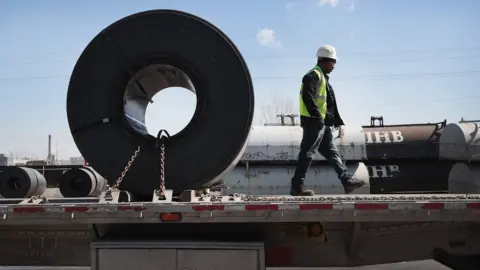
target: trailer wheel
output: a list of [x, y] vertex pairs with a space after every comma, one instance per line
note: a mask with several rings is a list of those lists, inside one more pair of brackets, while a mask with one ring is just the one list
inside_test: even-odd
[[120, 188], [129, 191], [137, 198], [148, 199], [159, 185], [158, 167], [160, 160], [155, 137], [148, 134], [144, 123], [146, 107], [153, 96], [163, 88], [177, 86], [188, 88], [197, 95], [197, 106], [193, 118], [185, 128], [166, 141], [165, 186], [177, 193], [187, 189], [197, 189], [214, 185], [238, 162], [245, 148], [253, 117], [254, 105], [254, 95], [251, 77], [243, 57], [230, 39], [216, 27], [203, 19], [187, 13], [171, 10], [153, 10], [135, 14], [122, 19], [109, 26], [94, 38], [83, 52], [75, 66], [70, 81], [67, 97], [67, 111], [69, 126], [75, 142], [84, 159], [113, 185], [139, 145], [141, 150], [123, 179]]

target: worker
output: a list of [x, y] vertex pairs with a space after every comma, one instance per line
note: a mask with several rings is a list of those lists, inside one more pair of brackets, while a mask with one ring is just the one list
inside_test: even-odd
[[329, 75], [333, 70], [337, 61], [336, 49], [329, 45], [324, 45], [319, 48], [316, 55], [317, 59], [317, 63], [314, 68], [307, 73], [303, 78], [300, 93], [300, 118], [303, 134], [296, 169], [293, 177], [291, 181], [291, 196], [313, 196], [314, 192], [305, 188], [304, 185], [306, 174], [317, 151], [328, 160], [337, 174], [346, 194], [351, 193], [352, 191], [365, 185], [365, 181], [357, 179], [349, 173], [347, 168], [343, 163], [336, 146], [333, 140], [332, 127], [340, 128], [344, 123], [339, 113], [333, 89], [329, 82]]

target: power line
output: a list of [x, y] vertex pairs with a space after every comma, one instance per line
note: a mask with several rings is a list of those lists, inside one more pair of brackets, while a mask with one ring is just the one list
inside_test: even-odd
[[[475, 99], [479, 99], [480, 95], [471, 95], [469, 96], [455, 97], [440, 99], [438, 99], [416, 100], [411, 102], [409, 100], [409, 104], [419, 104], [434, 103], [449, 102], [458, 100]], [[368, 104], [368, 106], [372, 106], [379, 107], [379, 106], [390, 107], [402, 105], [403, 107], [406, 103], [394, 102], [392, 103], [384, 103]]]
[[50, 75], [48, 76], [34, 76], [10, 77], [0, 78], [0, 83], [4, 82], [17, 81], [22, 81], [27, 80], [25, 81], [34, 80], [40, 80], [59, 79], [63, 79], [68, 78], [71, 76], [61, 75]]
[[[313, 61], [314, 58], [311, 56], [306, 56], [306, 55], [299, 57], [290, 56], [286, 55], [287, 56], [277, 56], [273, 57], [269, 56], [261, 57], [252, 57], [253, 59], [246, 61], [250, 63], [255, 62], [273, 60], [273, 61], [277, 60], [289, 62], [300, 62]], [[390, 59], [388, 60], [375, 60], [375, 57], [362, 60], [361, 64], [367, 64], [396, 63], [412, 63], [425, 62], [431, 60], [432, 56], [426, 56], [424, 57], [417, 57], [410, 59], [403, 58], [395, 60]], [[68, 63], [66, 62], [75, 63], [70, 59], [57, 59], [52, 61], [44, 60], [34, 60], [10, 62], [0, 62], [0, 67], [12, 66], [16, 66], [38, 64], [47, 64]], [[465, 60], [478, 59], [480, 58], [480, 54], [476, 55], [462, 55], [435, 57], [436, 60], [440, 60], [443, 62], [451, 60]], [[349, 60], [352, 58], [346, 58]]]
[[[347, 52], [341, 55], [348, 56], [367, 56], [371, 57], [386, 56], [396, 56], [408, 54], [428, 53], [439, 52], [457, 53], [462, 52], [480, 52], [480, 46], [471, 46], [469, 47], [449, 47], [445, 48], [411, 49], [407, 49], [380, 51], [376, 52], [372, 51], [367, 51]], [[297, 58], [300, 56], [311, 58], [315, 54], [309, 53], [303, 53], [290, 53], [287, 55], [254, 55], [244, 54], [245, 57], [259, 58], [275, 58], [284, 59], [289, 57], [293, 57]], [[50, 52], [46, 52], [46, 53], [39, 55], [28, 57], [31, 59], [35, 59], [39, 60], [43, 59], [47, 57], [63, 55], [67, 55], [66, 53]], [[68, 53], [69, 57], [79, 57], [81, 53], [82, 52]], [[24, 63], [34, 63], [35, 61], [30, 60], [28, 61], [24, 61]], [[444, 56], [441, 58], [448, 57], [449, 56]]]
[[[366, 65], [385, 63], [391, 63], [389, 64], [396, 63], [394, 64], [401, 63], [412, 63], [427, 62], [434, 57], [426, 57], [422, 58], [420, 57], [416, 57], [412, 59], [401, 58], [393, 60], [392, 59], [384, 60], [375, 60], [375, 58], [370, 58], [363, 60], [361, 60], [361, 64]], [[248, 62], [262, 61], [263, 62], [266, 60], [282, 60], [286, 62], [307, 62], [305, 61], [312, 62], [316, 60], [311, 56], [309, 57], [297, 57], [295, 58], [291, 57], [277, 58], [257, 59], [253, 59]], [[457, 56], [449, 56], [435, 57], [434, 60], [439, 60], [443, 62], [446, 62], [450, 60], [472, 60], [480, 58], [480, 53], [479, 55]], [[347, 62], [352, 63], [351, 58], [346, 58], [348, 59], [341, 62]]]
[[[480, 74], [480, 70], [470, 70], [472, 71], [450, 72], [422, 73], [400, 74], [373, 75], [359, 76], [353, 76], [334, 78], [338, 81], [349, 80], [359, 80], [380, 81], [389, 80], [404, 79], [413, 78], [436, 77], [468, 76]], [[45, 80], [54, 79], [63, 79], [70, 78], [70, 75], [51, 75], [49, 76], [33, 76], [11, 77], [0, 78], [0, 83], [15, 81]], [[300, 79], [296, 76], [256, 76], [252, 78], [255, 80], [285, 80]]]
[[[473, 46], [469, 47], [452, 47], [448, 48], [416, 49], [404, 49], [400, 50], [380, 51], [369, 51], [347, 52], [342, 55], [349, 56], [385, 56], [407, 54], [429, 53], [436, 52], [440, 53], [441, 52], [457, 53], [460, 52], [476, 52], [480, 51], [480, 46]], [[306, 53], [302, 52], [300, 53], [291, 53], [290, 56], [302, 56], [313, 57], [314, 53]], [[270, 56], [265, 56], [270, 58], [284, 57], [280, 55], [268, 55]]]
[[[351, 80], [390, 80], [411, 78], [430, 77], [440, 77], [463, 76], [469, 76], [479, 74], [480, 70], [472, 70], [474, 71], [452, 72], [447, 72], [427, 73], [405, 74], [378, 75], [362, 76], [357, 76], [341, 77], [335, 78], [336, 81]], [[254, 79], [267, 80], [276, 80], [295, 79], [299, 79], [298, 77], [286, 76], [264, 76], [262, 77], [254, 77]]]

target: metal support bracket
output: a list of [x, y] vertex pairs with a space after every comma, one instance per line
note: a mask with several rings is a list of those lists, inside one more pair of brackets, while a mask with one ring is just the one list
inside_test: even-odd
[[32, 197], [21, 201], [19, 204], [44, 204], [48, 202], [48, 201], [46, 197]]
[[238, 202], [242, 202], [244, 197], [240, 194], [236, 194], [229, 196], [225, 196], [217, 195], [213, 193], [208, 189], [202, 189], [200, 190], [186, 190], [181, 193], [179, 197], [179, 201], [182, 202]]
[[164, 190], [163, 193], [163, 195], [160, 189], [156, 189], [153, 193], [153, 197], [152, 202], [155, 203], [170, 203], [172, 202], [173, 194], [173, 190]]
[[107, 204], [112, 203], [116, 203], [131, 202], [133, 201], [133, 197], [131, 193], [127, 191], [121, 190], [106, 190], [108, 191], [103, 191], [100, 196], [99, 203]]
[[192, 202], [196, 200], [197, 199], [196, 192], [195, 190], [186, 190], [182, 192], [179, 197], [181, 203], [182, 202]]

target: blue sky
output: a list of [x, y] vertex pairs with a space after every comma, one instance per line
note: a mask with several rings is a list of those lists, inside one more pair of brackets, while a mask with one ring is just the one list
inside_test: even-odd
[[[480, 119], [480, 113], [475, 108], [480, 102], [478, 87], [480, 75], [480, 20], [477, 13], [480, 9], [480, 1], [470, 0], [449, 1], [445, 0], [336, 0], [271, 0], [251, 1], [189, 0], [166, 1], [160, 0], [115, 1], [111, 0], [58, 1], [46, 0], [39, 1], [1, 0], [0, 5], [0, 106], [3, 112], [0, 118], [0, 152], [44, 158], [47, 153], [47, 135], [52, 133], [54, 146], [58, 148], [60, 158], [79, 155], [69, 131], [65, 111], [65, 102], [69, 76], [80, 53], [96, 34], [111, 23], [130, 14], [151, 9], [178, 9], [192, 13], [212, 22], [225, 32], [237, 45], [246, 59], [254, 80], [256, 99], [255, 124], [263, 124], [265, 117], [274, 122], [275, 111], [297, 112], [298, 92], [301, 77], [315, 62], [315, 50], [326, 43], [335, 46], [340, 59], [331, 78], [343, 117], [349, 127], [368, 124], [371, 115], [383, 115], [387, 124], [448, 121], [457, 121], [462, 117], [469, 119]], [[190, 120], [191, 114], [179, 114], [176, 120], [161, 115], [176, 113], [175, 109], [193, 112], [194, 96], [187, 92], [167, 91], [155, 97], [156, 107], [148, 110], [147, 124], [155, 129], [165, 127], [175, 132]], [[191, 102], [183, 107], [174, 104], [184, 99]]]

